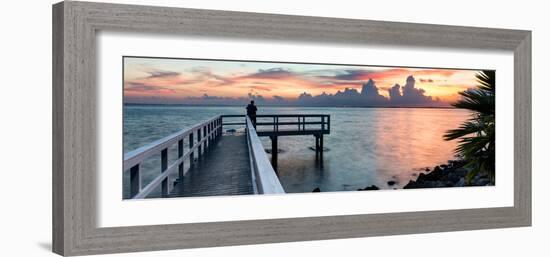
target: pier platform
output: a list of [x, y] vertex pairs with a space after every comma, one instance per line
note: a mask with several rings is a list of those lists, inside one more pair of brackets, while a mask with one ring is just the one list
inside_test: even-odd
[[[276, 172], [277, 162], [278, 136], [314, 136], [316, 154], [322, 163], [323, 157], [323, 136], [330, 133], [330, 116], [321, 114], [278, 114], [276, 115], [257, 115], [255, 124], [246, 115], [219, 115], [129, 152], [124, 155], [123, 172], [128, 172], [129, 198], [134, 199], [164, 197], [219, 196], [257, 194], [285, 194]], [[142, 185], [141, 175], [143, 162], [160, 153], [160, 171], [156, 177], [146, 185]], [[271, 158], [269, 158], [259, 137], [269, 137], [271, 141]], [[224, 133], [224, 126], [244, 126], [244, 133]], [[169, 162], [168, 151], [177, 145], [177, 160]]]

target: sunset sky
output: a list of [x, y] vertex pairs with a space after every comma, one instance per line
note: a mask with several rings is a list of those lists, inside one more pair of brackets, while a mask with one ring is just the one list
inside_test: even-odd
[[467, 70], [385, 67], [276, 63], [174, 59], [124, 57], [124, 97], [126, 103], [180, 103], [185, 104], [187, 101], [210, 97], [222, 97], [226, 99], [238, 98], [243, 99], [252, 96], [261, 96], [266, 99], [284, 99], [290, 101], [295, 101], [299, 95], [305, 92], [314, 96], [320, 95], [324, 93], [332, 95], [347, 88], [356, 89], [359, 93], [364, 85], [370, 78], [374, 83], [380, 95], [389, 98], [388, 90], [396, 84], [403, 86], [407, 83], [407, 77], [411, 76], [415, 79], [414, 87], [420, 91], [426, 96], [445, 103], [453, 102], [459, 98], [458, 92], [466, 90], [476, 85], [475, 76], [476, 71]]

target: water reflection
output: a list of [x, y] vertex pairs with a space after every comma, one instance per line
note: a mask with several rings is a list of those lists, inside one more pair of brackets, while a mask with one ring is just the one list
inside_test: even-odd
[[[325, 152], [322, 166], [316, 159], [315, 151], [309, 148], [315, 146], [315, 138], [311, 136], [297, 136], [279, 137], [279, 147], [283, 150], [278, 157], [278, 174], [286, 192], [310, 192], [317, 187], [324, 191], [356, 190], [374, 184], [382, 189], [401, 188], [423, 169], [444, 163], [453, 158], [456, 142], [443, 141], [442, 136], [445, 131], [456, 127], [468, 117], [469, 113], [463, 110], [451, 109], [349, 108], [296, 108], [260, 107], [258, 114], [331, 114], [331, 134], [324, 137], [324, 146], [330, 150]], [[236, 107], [133, 106], [124, 106], [124, 151], [126, 152], [219, 114], [244, 114], [244, 108]], [[151, 167], [143, 171], [144, 184], [153, 179], [159, 172], [158, 160], [154, 159], [144, 167]], [[272, 148], [269, 138], [261, 138], [266, 149]], [[390, 180], [397, 182], [391, 187], [386, 183]], [[124, 185], [125, 195], [128, 185]]]

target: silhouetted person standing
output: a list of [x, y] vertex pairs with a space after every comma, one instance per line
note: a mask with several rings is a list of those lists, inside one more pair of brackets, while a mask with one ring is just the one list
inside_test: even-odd
[[250, 117], [252, 123], [255, 129], [256, 127], [256, 116], [257, 108], [254, 104], [254, 103], [253, 99], [247, 106], [246, 108], [247, 112], [247, 116]]

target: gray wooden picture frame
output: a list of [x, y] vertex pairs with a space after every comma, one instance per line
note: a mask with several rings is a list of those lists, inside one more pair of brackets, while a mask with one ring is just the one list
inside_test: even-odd
[[[53, 5], [53, 251], [62, 255], [78, 255], [251, 244], [404, 234], [527, 226], [531, 225], [531, 31], [388, 22], [206, 10], [66, 1]], [[359, 45], [370, 44], [514, 51], [514, 207], [509, 207], [375, 214], [220, 222], [101, 228], [96, 226], [96, 158], [98, 150], [96, 146], [96, 33], [101, 30], [131, 32], [167, 33], [183, 35], [223, 37], [260, 40], [343, 43]]]

